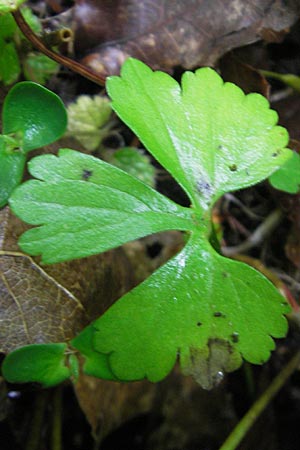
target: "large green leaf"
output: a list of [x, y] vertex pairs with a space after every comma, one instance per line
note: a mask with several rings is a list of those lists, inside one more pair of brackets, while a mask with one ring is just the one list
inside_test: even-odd
[[206, 209], [223, 193], [252, 185], [267, 177], [281, 166], [283, 162], [291, 156], [290, 151], [284, 148], [288, 142], [288, 134], [285, 129], [276, 125], [278, 118], [277, 113], [270, 109], [268, 101], [262, 96], [256, 93], [245, 95], [240, 88], [231, 83], [225, 83], [215, 71], [209, 68], [198, 69], [195, 73], [185, 72], [182, 78], [182, 87], [168, 75], [161, 72], [154, 72], [140, 61], [129, 59], [123, 66], [120, 77], [110, 77], [107, 82], [107, 89], [112, 101], [112, 107], [122, 119], [137, 135], [151, 153], [176, 179], [187, 192], [194, 203]]
[[43, 226], [29, 230], [22, 235], [19, 244], [24, 251], [34, 255], [43, 254], [43, 262], [50, 263], [81, 257], [102, 252], [137, 238], [167, 229], [180, 229], [185, 230], [193, 228], [192, 211], [176, 204], [125, 172], [98, 159], [68, 149], [60, 150], [59, 157], [52, 155], [44, 155], [33, 159], [29, 164], [30, 173], [42, 181], [33, 180], [23, 184], [15, 192], [10, 201], [11, 207], [22, 219], [31, 224]]
[[67, 121], [66, 111], [62, 102], [57, 95], [45, 88], [33, 82], [25, 81], [17, 84], [11, 89], [5, 99], [2, 112], [3, 134], [11, 135], [14, 134], [18, 137], [21, 149], [25, 152], [48, 144], [58, 139], [65, 132]]
[[222, 193], [251, 185], [268, 177], [293, 155], [286, 147], [288, 138], [286, 130], [276, 125], [277, 116], [263, 97], [257, 94], [244, 95], [242, 91], [231, 83], [224, 83], [214, 70], [206, 68], [183, 75], [182, 88], [167, 74], [152, 71], [140, 62], [130, 59], [123, 65], [122, 76], [109, 78], [108, 89], [116, 112], [136, 133], [152, 154], [179, 182], [191, 199], [192, 208], [184, 208], [170, 201], [130, 175], [101, 161], [66, 149], [61, 151], [58, 158], [52, 155], [35, 158], [30, 164], [31, 174], [40, 180], [30, 181], [17, 189], [12, 196], [11, 205], [16, 214], [29, 223], [40, 226], [25, 232], [20, 241], [21, 248], [32, 254], [42, 254], [45, 262], [54, 262], [107, 250], [129, 240], [167, 229], [185, 230], [189, 235], [188, 242], [182, 251], [140, 285], [120, 299], [100, 318], [83, 331], [71, 344], [85, 356], [85, 372], [109, 379], [134, 380], [146, 377], [153, 381], [161, 379], [170, 371], [179, 355], [183, 373], [192, 374], [205, 387], [210, 387], [222, 372], [235, 369], [241, 362], [242, 357], [253, 363], [263, 363], [274, 348], [273, 337], [285, 336], [287, 324], [283, 315], [290, 310], [287, 303], [270, 282], [255, 270], [239, 262], [227, 259], [216, 253], [209, 241], [211, 229], [210, 214], [213, 203]]
[[[173, 366], [179, 353], [183, 369], [187, 371], [193, 351], [209, 347], [212, 342], [227, 343], [225, 349], [228, 354], [239, 353], [247, 360], [253, 363], [260, 364], [267, 360], [271, 351], [275, 346], [271, 336], [279, 337], [285, 334], [287, 329], [287, 320], [281, 315], [289, 311], [288, 305], [272, 284], [252, 268], [244, 264], [220, 256], [200, 234], [195, 233], [181, 252], [140, 285], [127, 294], [110, 308], [104, 315], [94, 323], [94, 348], [100, 352], [108, 355], [110, 368], [117, 378], [124, 380], [134, 380], [146, 377], [152, 381], [157, 381], [166, 376]], [[218, 370], [229, 370], [220, 362]], [[210, 354], [204, 353], [206, 359]]]

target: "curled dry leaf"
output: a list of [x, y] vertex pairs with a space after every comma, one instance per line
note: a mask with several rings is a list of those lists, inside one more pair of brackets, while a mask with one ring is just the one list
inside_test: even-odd
[[87, 54], [81, 61], [102, 74], [116, 74], [126, 58], [132, 56], [142, 60], [155, 69], [170, 71], [177, 65], [188, 69], [201, 65], [213, 65], [219, 57], [231, 49], [249, 44], [264, 38], [267, 29], [269, 41], [273, 31], [275, 37], [279, 32], [286, 31], [299, 18], [300, 0], [281, 1], [255, 0], [248, 2], [241, 0], [210, 1], [196, 0], [178, 0], [171, 2], [160, 0], [127, 0], [120, 2], [89, 0], [77, 0], [73, 11], [73, 22], [75, 29], [75, 49], [78, 55]]

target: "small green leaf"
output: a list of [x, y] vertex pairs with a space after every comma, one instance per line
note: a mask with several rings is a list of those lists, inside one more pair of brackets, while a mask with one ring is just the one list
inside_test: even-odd
[[14, 34], [18, 27], [12, 15], [10, 14], [5, 14], [7, 15], [0, 16], [0, 38], [7, 40], [9, 38], [13, 38]]
[[295, 194], [299, 192], [300, 186], [300, 156], [295, 152], [292, 153], [292, 158], [287, 161], [281, 168], [271, 175], [269, 179], [272, 186], [277, 189], [287, 192], [291, 194]]
[[25, 2], [27, 0], [0, 0], [0, 15], [2, 14], [6, 14], [15, 10], [19, 8], [21, 4]]
[[278, 118], [277, 113], [270, 109], [268, 101], [259, 94], [253, 93], [245, 95], [241, 89], [232, 83], [225, 83], [215, 71], [209, 68], [198, 69], [195, 73], [185, 72], [182, 78], [182, 87], [166, 73], [154, 72], [142, 62], [129, 58], [123, 65], [120, 77], [110, 77], [107, 81], [107, 89], [112, 101], [112, 107], [122, 119], [137, 135], [154, 157], [168, 170], [187, 192], [194, 204], [206, 211], [223, 193], [249, 186], [266, 178], [283, 164], [291, 155], [285, 148], [288, 142], [288, 134], [285, 129], [276, 125]]
[[6, 43], [1, 41], [0, 37], [0, 80], [2, 80], [5, 85], [11, 84], [17, 81], [20, 75], [21, 71], [19, 59], [15, 46], [12, 42]]
[[114, 151], [109, 155], [107, 154], [105, 158], [109, 163], [127, 172], [133, 176], [137, 178], [146, 184], [150, 185], [151, 187], [155, 187], [155, 169], [151, 162], [149, 157], [140, 150], [136, 148], [130, 147], [124, 147], [115, 151]]
[[112, 124], [108, 124], [112, 113], [110, 102], [107, 98], [100, 96], [91, 97], [86, 95], [81, 95], [75, 102], [69, 105], [67, 110], [68, 114], [68, 134], [74, 137], [88, 150], [92, 151], [99, 147], [103, 139], [107, 136]]
[[[33, 32], [37, 34], [42, 32], [43, 28], [41, 24], [41, 22], [37, 16], [35, 15], [30, 7], [22, 7], [21, 12], [22, 10], [22, 15], [24, 19], [29, 26], [32, 30]], [[23, 34], [19, 28], [17, 26], [17, 30], [20, 34], [22, 38], [23, 39], [27, 39]]]
[[40, 383], [45, 387], [50, 387], [58, 384], [70, 377], [71, 373], [70, 369], [65, 365], [66, 357], [65, 352], [68, 344], [63, 343], [57, 343], [55, 344], [35, 344], [24, 346], [12, 352], [6, 356], [2, 364], [2, 373], [5, 379], [12, 383], [16, 383], [35, 382]]
[[13, 139], [7, 136], [0, 136], [0, 208], [6, 204], [13, 190], [21, 181], [23, 174], [25, 163], [25, 155], [19, 151], [13, 149], [17, 144]]
[[9, 92], [5, 99], [2, 112], [3, 130], [3, 134], [16, 134], [19, 138], [20, 144], [24, 152], [46, 145], [58, 139], [65, 132], [67, 121], [66, 111], [62, 102], [57, 95], [45, 88], [35, 83], [29, 82], [22, 82], [15, 85]]
[[53, 75], [58, 71], [59, 65], [54, 61], [46, 56], [42, 54], [30, 52], [27, 56], [24, 62], [24, 67], [23, 67], [25, 78], [32, 81], [37, 82], [35, 83], [45, 84], [49, 78]]
[[125, 172], [91, 156], [63, 148], [59, 153], [59, 157], [52, 155], [43, 155], [30, 160], [29, 169], [31, 174], [42, 181], [33, 180], [23, 184], [15, 191], [10, 200], [11, 208], [25, 221], [34, 225], [42, 225], [24, 232], [18, 244], [25, 252], [35, 255], [43, 254], [43, 262], [51, 263], [98, 253], [146, 235], [168, 229], [179, 229], [186, 230], [194, 227], [191, 221], [192, 211], [176, 204]]

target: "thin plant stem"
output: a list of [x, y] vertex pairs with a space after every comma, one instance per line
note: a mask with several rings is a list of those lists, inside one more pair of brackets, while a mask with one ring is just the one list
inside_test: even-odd
[[53, 394], [53, 398], [52, 403], [53, 407], [52, 418], [52, 423], [51, 446], [51, 450], [62, 450], [62, 387], [60, 386], [55, 388]]
[[41, 391], [37, 392], [34, 404], [33, 413], [29, 429], [29, 434], [26, 443], [25, 450], [39, 450], [40, 446], [41, 432], [47, 404], [48, 396], [48, 391]]
[[287, 380], [297, 368], [300, 362], [300, 352], [297, 352], [288, 363], [274, 379], [270, 385], [252, 406], [249, 410], [236, 426], [220, 448], [219, 450], [235, 450], [253, 424], [263, 411], [273, 398], [283, 386]]
[[57, 53], [48, 48], [42, 41], [32, 30], [25, 20], [20, 10], [17, 10], [12, 13], [15, 20], [18, 26], [23, 33], [33, 46], [42, 53], [64, 66], [84, 77], [104, 87], [105, 83], [105, 77], [95, 73], [89, 69], [85, 66], [72, 59], [65, 56]]

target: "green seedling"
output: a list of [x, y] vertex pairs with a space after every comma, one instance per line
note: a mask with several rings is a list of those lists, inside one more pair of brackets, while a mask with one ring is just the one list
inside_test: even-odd
[[[183, 74], [181, 86], [167, 74], [153, 71], [143, 63], [129, 58], [125, 63], [120, 76], [108, 78], [107, 87], [114, 110], [133, 131], [156, 160], [172, 175], [189, 197], [190, 207], [180, 206], [129, 174], [98, 159], [67, 149], [60, 150], [59, 155], [43, 155], [30, 160], [29, 171], [35, 179], [20, 185], [10, 198], [10, 205], [15, 214], [34, 227], [24, 233], [19, 242], [21, 249], [32, 255], [42, 255], [43, 263], [53, 263], [103, 252], [138, 238], [164, 230], [180, 230], [185, 233], [187, 242], [183, 249], [142, 283], [125, 295], [70, 342], [69, 346], [84, 356], [84, 372], [105, 379], [128, 381], [146, 378], [154, 382], [165, 378], [179, 358], [183, 373], [193, 375], [203, 387], [209, 388], [222, 377], [223, 372], [236, 369], [244, 359], [256, 364], [265, 363], [275, 346], [273, 338], [283, 337], [287, 330], [287, 322], [284, 316], [290, 309], [286, 301], [265, 277], [246, 264], [223, 257], [211, 243], [212, 228], [211, 213], [214, 203], [225, 193], [248, 187], [267, 178], [293, 156], [292, 150], [287, 149], [288, 132], [277, 124], [278, 117], [264, 97], [255, 93], [246, 95], [234, 84], [224, 82], [214, 70], [205, 68]], [[26, 373], [20, 378], [21, 368], [12, 352], [4, 362], [3, 375], [11, 381], [28, 381]], [[34, 379], [45, 384], [45, 369], [39, 366]], [[31, 347], [23, 347], [17, 353], [30, 355]]]
[[0, 135], [0, 207], [5, 205], [14, 188], [19, 184], [22, 178], [26, 159], [26, 154], [30, 151], [48, 144], [55, 141], [65, 132], [67, 121], [66, 111], [62, 102], [58, 96], [47, 89], [37, 84], [30, 82], [22, 82], [15, 85], [9, 92], [5, 99], [2, 112], [2, 135]]
[[[29, 53], [23, 49], [24, 43], [27, 42], [25, 37], [18, 27], [12, 15], [8, 14], [0, 15], [0, 82], [7, 85], [17, 82], [22, 72], [26, 80], [33, 81], [42, 84], [46, 82], [48, 78], [56, 72], [58, 68], [58, 64], [43, 54], [31, 51]], [[32, 12], [29, 8], [22, 8], [22, 14], [24, 19], [35, 33], [42, 33], [42, 28], [40, 21]], [[22, 52], [22, 59], [19, 58], [19, 52]]]
[[156, 172], [154, 167], [151, 163], [150, 158], [137, 148], [129, 147], [124, 147], [110, 153], [106, 152], [105, 160], [111, 164], [129, 173], [152, 187], [156, 186], [155, 185], [155, 178]]

